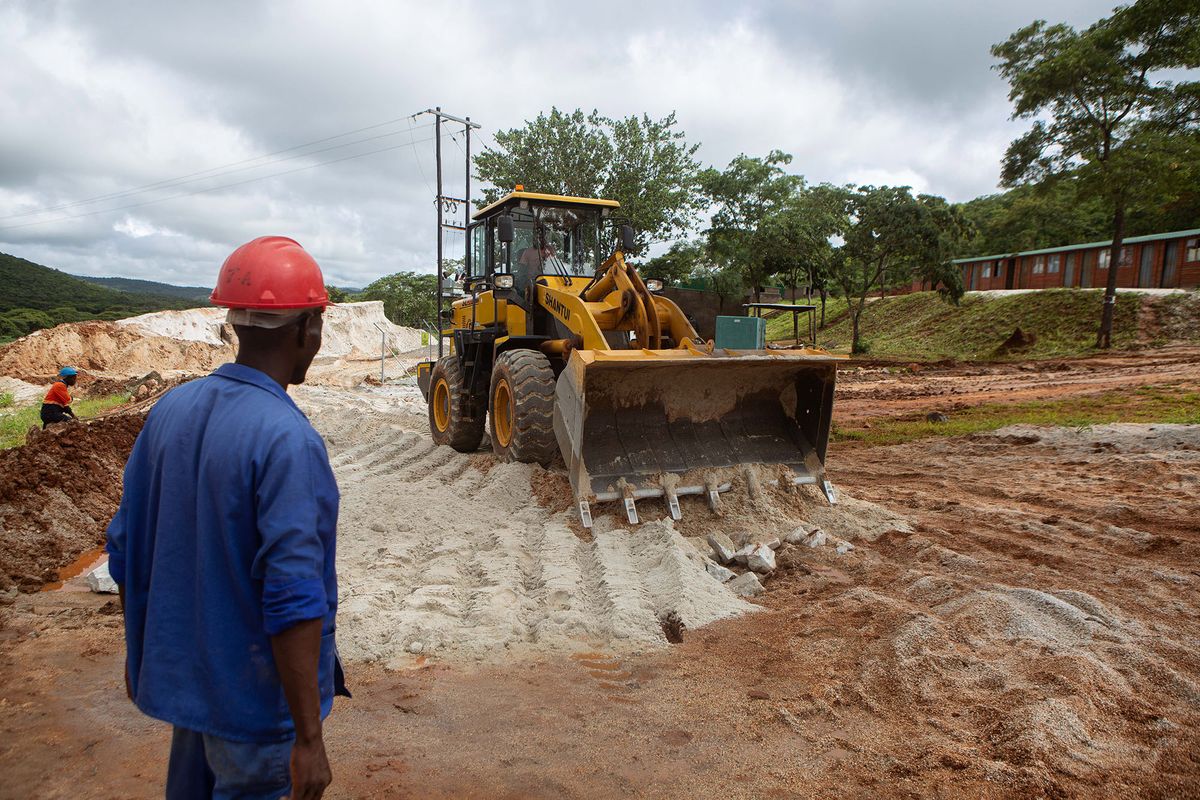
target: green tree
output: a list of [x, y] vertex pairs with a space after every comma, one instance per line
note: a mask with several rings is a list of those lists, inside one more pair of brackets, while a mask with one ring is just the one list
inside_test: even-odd
[[435, 275], [409, 272], [399, 272], [379, 279], [368, 285], [358, 297], [363, 300], [379, 300], [384, 302], [384, 313], [393, 323], [410, 327], [427, 328], [436, 323], [436, 294], [437, 281]]
[[656, 278], [664, 281], [664, 285], [674, 285], [688, 278], [704, 263], [705, 255], [703, 242], [681, 241], [673, 244], [667, 252], [648, 261], [638, 269], [643, 278]]
[[762, 158], [753, 158], [742, 154], [733, 159], [723, 172], [710, 167], [700, 174], [700, 184], [715, 209], [706, 235], [709, 249], [719, 262], [732, 264], [740, 270], [745, 284], [751, 288], [757, 302], [766, 283], [776, 270], [778, 263], [768, 263], [769, 254], [779, 254], [781, 249], [774, 244], [789, 231], [789, 221], [781, 216], [798, 191], [803, 187], [803, 178], [789, 174], [782, 169], [793, 160], [790, 155], [777, 150]]
[[1102, 315], [1096, 347], [1110, 347], [1117, 272], [1129, 209], [1155, 200], [1154, 193], [1170, 192], [1173, 173], [1181, 184], [1194, 175], [1194, 164], [1200, 160], [1196, 133], [1200, 125], [1200, 81], [1173, 81], [1164, 71], [1200, 67], [1200, 6], [1193, 0], [1137, 0], [1080, 32], [1065, 24], [1050, 25], [1041, 19], [1015, 32], [1007, 41], [992, 47], [999, 72], [1009, 83], [1014, 119], [1035, 119], [1032, 129], [1009, 145], [1003, 164], [1002, 181], [1006, 186], [1040, 182], [1050, 177], [1070, 174], [1079, 181], [1082, 196], [1102, 198], [1110, 214], [1112, 246]]
[[719, 298], [719, 311], [723, 314], [728, 303], [735, 312], [741, 314], [742, 310], [739, 305], [746, 292], [742, 271], [733, 265], [709, 265], [703, 273]]
[[326, 285], [326, 290], [331, 302], [336, 303], [350, 302], [350, 294], [343, 289], [330, 285]]
[[831, 277], [841, 290], [850, 308], [852, 327], [852, 352], [862, 352], [860, 320], [868, 295], [875, 289], [885, 288], [890, 283], [907, 283], [916, 274], [942, 282], [949, 296], [956, 300], [962, 293], [961, 280], [950, 262], [962, 231], [961, 223], [944, 199], [927, 195], [913, 196], [908, 187], [846, 187], [835, 192], [841, 198], [843, 218], [848, 223], [841, 235], [844, 241], [832, 263]]
[[[1084, 198], [1079, 196], [1078, 183], [1068, 177], [1036, 184], [1021, 185], [1003, 193], [981, 197], [959, 205], [958, 209], [971, 224], [973, 232], [963, 254], [991, 255], [1094, 241], [1106, 237], [1110, 220], [1099, 198]], [[1164, 230], [1160, 228], [1143, 232], [1152, 233]]]
[[573, 196], [613, 199], [622, 204], [614, 219], [633, 225], [642, 249], [650, 242], [667, 240], [691, 226], [701, 205], [697, 186], [698, 162], [694, 157], [698, 145], [688, 145], [684, 132], [678, 129], [674, 113], [656, 121], [645, 114], [613, 120], [594, 111], [586, 115], [578, 109], [569, 114], [553, 108], [520, 127], [495, 133], [496, 148], [487, 148], [473, 159], [478, 178], [494, 187], [484, 189], [482, 205], [498, 199], [520, 183], [530, 191]]
[[786, 200], [779, 211], [768, 216], [760, 227], [760, 239], [766, 267], [791, 291], [793, 303], [797, 299], [798, 287], [804, 284], [810, 294], [814, 290], [820, 295], [822, 312], [820, 325], [824, 325], [824, 311], [828, 294], [830, 266], [833, 254], [832, 237], [845, 228], [846, 220], [842, 217], [843, 210], [825, 186], [802, 188]]

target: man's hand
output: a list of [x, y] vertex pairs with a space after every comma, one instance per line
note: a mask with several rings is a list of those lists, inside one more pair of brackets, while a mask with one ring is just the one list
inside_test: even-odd
[[323, 744], [318, 681], [318, 665], [323, 621], [319, 618], [301, 622], [272, 637], [271, 644], [276, 665], [295, 728], [296, 736], [290, 763], [293, 785], [292, 800], [317, 800], [332, 780], [330, 769]]
[[292, 784], [291, 800], [318, 800], [331, 782], [332, 777], [322, 738], [318, 736], [314, 741], [302, 743], [298, 738], [293, 746], [290, 765]]

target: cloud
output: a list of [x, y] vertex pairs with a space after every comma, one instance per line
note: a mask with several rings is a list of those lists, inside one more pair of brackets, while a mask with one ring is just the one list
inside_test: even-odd
[[[1069, 0], [1052, 13], [1029, 0], [996, 5], [854, 0], [837, 4], [685, 2], [566, 5], [538, 0], [515, 7], [459, 0], [436, 4], [255, 0], [178, 4], [138, 0], [115, 5], [78, 1], [26, 2], [0, 5], [0, 41], [7, 63], [0, 75], [0, 117], [15, 124], [0, 125], [0, 250], [81, 274], [134, 276], [190, 284], [210, 284], [226, 253], [255, 235], [291, 235], [314, 252], [332, 282], [358, 286], [396, 269], [432, 270], [434, 249], [433, 150], [428, 118], [403, 119], [434, 104], [484, 123], [475, 146], [555, 105], [620, 116], [645, 111], [658, 118], [673, 111], [706, 162], [722, 166], [740, 152], [757, 155], [778, 147], [795, 155], [792, 167], [811, 181], [901, 183], [958, 201], [995, 190], [1000, 156], [1021, 127], [1009, 121], [1005, 85], [990, 68], [989, 46], [1040, 15], [1083, 25], [1109, 12], [1109, 2]], [[463, 175], [461, 139], [443, 139], [448, 193], [459, 191]], [[387, 120], [399, 121], [299, 151], [288, 148]], [[204, 170], [237, 162], [231, 173], [203, 174]], [[186, 174], [187, 182], [142, 188]], [[463, 246], [457, 235], [446, 242], [451, 254]]]

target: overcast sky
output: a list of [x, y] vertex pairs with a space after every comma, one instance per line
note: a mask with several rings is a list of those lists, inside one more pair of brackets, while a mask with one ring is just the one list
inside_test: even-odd
[[[483, 124], [476, 143], [556, 105], [620, 116], [644, 111], [657, 118], [674, 111], [703, 163], [723, 166], [736, 154], [763, 155], [775, 147], [794, 154], [792, 169], [812, 181], [907, 185], [957, 201], [996, 191], [1000, 158], [1008, 142], [1025, 127], [1008, 120], [1007, 86], [991, 68], [990, 46], [1037, 17], [1084, 26], [1111, 11], [1113, 0], [970, 2], [692, 2], [524, 3], [207, 0], [203, 2], [0, 0], [0, 250], [77, 274], [133, 277], [210, 286], [224, 257], [238, 244], [265, 233], [293, 236], [315, 255], [330, 282], [355, 287], [397, 270], [434, 270], [433, 144], [429, 118], [403, 119], [434, 104]], [[443, 140], [451, 191], [462, 191], [461, 138]], [[228, 168], [143, 192], [131, 190], [221, 167]], [[368, 126], [378, 126], [300, 150], [277, 152]]]

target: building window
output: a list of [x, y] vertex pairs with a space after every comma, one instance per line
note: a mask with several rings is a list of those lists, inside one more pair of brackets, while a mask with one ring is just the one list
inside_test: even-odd
[[986, 279], [992, 277], [992, 262], [984, 262], [982, 269], [982, 278]]
[[1032, 274], [1043, 274], [1045, 270], [1045, 256], [1036, 256], [1033, 263]]
[[1195, 262], [1200, 261], [1200, 238], [1186, 239], [1185, 248], [1185, 261], [1190, 262]]
[[1050, 255], [1048, 261], [1047, 273], [1058, 273], [1060, 266], [1060, 255]]
[[1108, 249], [1103, 249], [1098, 253], [1097, 262], [1097, 269], [1105, 269], [1109, 268], [1111, 251]]
[[1132, 247], [1122, 247], [1120, 257], [1119, 267], [1126, 267], [1132, 265]]

